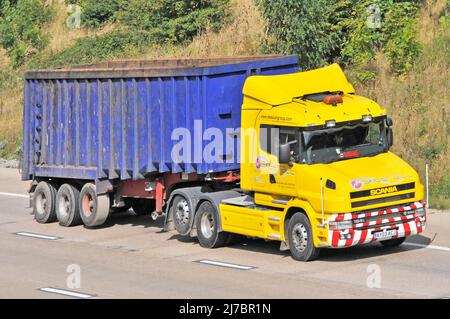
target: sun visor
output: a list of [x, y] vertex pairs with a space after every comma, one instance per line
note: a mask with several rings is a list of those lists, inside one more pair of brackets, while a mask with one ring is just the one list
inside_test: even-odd
[[282, 75], [266, 76], [252, 76], [247, 79], [244, 86], [243, 91], [244, 96], [272, 105], [279, 105], [291, 102], [295, 98], [310, 94], [326, 92], [332, 92], [355, 93], [355, 89], [348, 81], [344, 73], [338, 64], [331, 64], [333, 65], [309, 71]]

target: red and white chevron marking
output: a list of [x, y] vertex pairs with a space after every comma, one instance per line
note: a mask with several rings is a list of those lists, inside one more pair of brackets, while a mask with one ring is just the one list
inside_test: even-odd
[[[405, 237], [417, 234], [423, 232], [426, 220], [426, 216], [420, 217], [414, 217], [414, 209], [418, 208], [425, 207], [425, 203], [414, 203], [413, 205], [392, 209], [359, 214], [335, 214], [328, 219], [330, 221], [335, 221], [352, 220], [358, 218], [364, 218], [376, 216], [382, 216], [382, 218], [373, 221], [355, 224], [354, 224], [352, 229], [338, 230], [328, 230], [328, 243], [331, 248], [340, 248], [353, 246], [381, 240], [375, 238], [374, 232], [392, 229], [397, 229], [397, 234], [393, 238]], [[411, 213], [406, 215], [395, 217], [389, 217], [389, 214], [412, 211]], [[341, 235], [347, 235], [346, 236], [351, 235], [348, 239], [342, 239]], [[399, 222], [391, 225], [382, 226], [383, 224], [392, 223], [394, 222]], [[357, 229], [359, 228], [368, 228], [366, 229]]]
[[374, 211], [370, 212], [360, 213], [355, 213], [335, 214], [331, 215], [328, 219], [328, 221], [340, 221], [356, 219], [372, 217], [377, 216], [386, 215], [399, 212], [403, 212], [416, 209], [419, 208], [425, 207], [425, 203], [417, 202], [414, 203], [414, 204], [407, 206], [390, 209]]

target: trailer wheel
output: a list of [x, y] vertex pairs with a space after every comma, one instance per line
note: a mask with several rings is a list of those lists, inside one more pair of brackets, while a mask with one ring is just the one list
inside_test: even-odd
[[196, 221], [197, 235], [201, 246], [207, 248], [214, 248], [219, 247], [225, 245], [230, 234], [226, 232], [219, 232], [218, 228], [219, 222], [218, 223], [219, 216], [216, 210], [210, 202], [204, 201], [198, 208], [196, 215]]
[[402, 237], [398, 238], [395, 238], [387, 240], [381, 241], [380, 243], [385, 247], [395, 247], [399, 246], [405, 241], [406, 237]]
[[80, 214], [83, 222], [85, 226], [90, 227], [98, 226], [103, 224], [106, 220], [109, 214], [110, 206], [110, 200], [108, 194], [100, 195], [96, 195], [96, 189], [95, 185], [91, 183], [86, 183], [83, 187], [80, 193], [79, 200]]
[[63, 226], [68, 227], [82, 224], [79, 208], [79, 199], [80, 191], [72, 185], [68, 184], [63, 184], [58, 191], [56, 199], [56, 214], [60, 225]]
[[148, 215], [152, 213], [155, 209], [155, 201], [150, 199], [146, 199], [140, 198], [142, 199], [133, 199], [131, 205], [132, 208], [135, 214], [139, 216], [144, 215]]
[[50, 223], [56, 221], [55, 203], [56, 199], [56, 190], [54, 186], [48, 182], [42, 181], [37, 186], [34, 192], [33, 199], [33, 211], [36, 221], [40, 223]]
[[291, 253], [293, 259], [300, 261], [310, 261], [315, 259], [319, 256], [320, 249], [314, 247], [312, 230], [309, 220], [305, 214], [300, 213], [296, 213], [290, 218], [288, 226], [288, 240]]
[[193, 210], [189, 202], [185, 197], [180, 195], [176, 195], [173, 200], [171, 205], [172, 215], [175, 227], [178, 233], [184, 236], [189, 234], [191, 228], [193, 215]]

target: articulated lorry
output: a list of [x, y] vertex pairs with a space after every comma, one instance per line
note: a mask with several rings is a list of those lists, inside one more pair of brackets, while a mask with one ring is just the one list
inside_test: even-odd
[[280, 249], [289, 250], [295, 260], [308, 261], [317, 258], [322, 248], [341, 248], [378, 241], [389, 247], [400, 245], [407, 236], [422, 233], [426, 224], [424, 189], [417, 173], [404, 161], [390, 151], [393, 142], [392, 121], [377, 103], [357, 94], [337, 64], [314, 70], [299, 73], [297, 56], [258, 56], [254, 57], [118, 61], [50, 70], [32, 70], [26, 73], [24, 85], [22, 179], [31, 181], [29, 191], [35, 218], [39, 223], [59, 222], [63, 227], [84, 224], [88, 228], [102, 225], [111, 214], [132, 209], [136, 215], [147, 214], [154, 219], [164, 216], [166, 230], [175, 230], [183, 236], [197, 236], [201, 246], [211, 248], [226, 245], [239, 235], [281, 242]]

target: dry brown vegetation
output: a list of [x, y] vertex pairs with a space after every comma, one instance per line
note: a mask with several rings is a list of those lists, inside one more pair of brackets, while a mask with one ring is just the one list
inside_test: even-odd
[[[0, 157], [17, 157], [20, 150], [21, 140], [22, 116], [22, 95], [23, 91], [22, 84], [22, 76], [23, 70], [13, 70], [9, 65], [10, 60], [2, 48], [0, 51], [0, 67], [4, 77], [6, 77], [6, 83], [0, 89]], [[74, 44], [77, 39], [92, 35], [106, 33], [114, 27], [107, 25], [100, 29], [93, 30], [85, 29], [68, 29], [65, 24], [67, 17], [66, 5], [64, 0], [49, 0], [48, 3], [53, 5], [55, 9], [55, 17], [45, 27], [45, 32], [49, 39], [48, 46], [40, 53], [45, 54], [60, 51]]]
[[418, 170], [424, 181], [426, 163], [430, 165], [430, 180], [431, 184], [444, 183], [448, 180], [450, 172], [450, 69], [448, 51], [448, 44], [449, 30], [438, 30], [438, 18], [444, 13], [446, 0], [428, 0], [421, 11], [418, 25], [419, 31], [419, 38], [423, 46], [423, 51], [416, 66], [405, 76], [400, 78], [391, 74], [385, 58], [380, 53], [374, 63], [378, 78], [369, 85], [357, 87], [359, 93], [369, 96], [385, 107], [394, 120], [395, 125], [394, 152], [398, 154]]
[[199, 35], [189, 44], [185, 46], [167, 47], [168, 46], [153, 48], [149, 49], [147, 53], [142, 57], [147, 58], [170, 57], [193, 57], [222, 56], [251, 55], [255, 55], [260, 53], [261, 44], [265, 36], [265, 22], [255, 4], [255, 0], [230, 0], [231, 22], [227, 24], [218, 32], [214, 32], [207, 26], [205, 31]]

